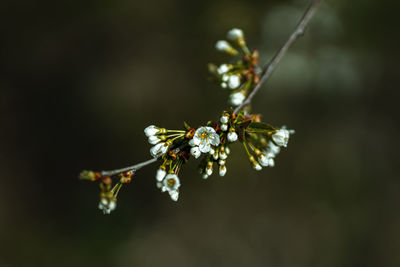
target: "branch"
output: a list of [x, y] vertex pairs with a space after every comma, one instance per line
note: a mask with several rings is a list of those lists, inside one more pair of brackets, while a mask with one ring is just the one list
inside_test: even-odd
[[251, 93], [248, 96], [245, 101], [234, 110], [235, 115], [236, 114], [247, 105], [251, 104], [252, 99], [270, 77], [272, 73], [281, 59], [286, 53], [290, 46], [296, 41], [299, 36], [303, 35], [305, 28], [314, 14], [316, 9], [323, 0], [313, 0], [301, 19], [294, 31], [286, 42], [274, 56], [270, 62], [264, 66], [259, 83], [255, 87]]
[[110, 176], [124, 172], [128, 171], [132, 171], [135, 172], [140, 169], [157, 161], [158, 159], [159, 158], [154, 158], [131, 166], [120, 169], [108, 171], [101, 171], [101, 175], [104, 176]]
[[[264, 66], [259, 83], [255, 87], [243, 103], [234, 110], [234, 113], [237, 113], [246, 106], [250, 104], [252, 100], [256, 93], [260, 90], [262, 86], [269, 78], [274, 70], [281, 59], [286, 53], [288, 49], [297, 39], [300, 36], [304, 33], [305, 28], [312, 17], [316, 9], [323, 0], [313, 0], [308, 8], [297, 26], [294, 31], [286, 42], [275, 55], [269, 63]], [[123, 172], [130, 171], [136, 172], [138, 170], [157, 161], [159, 158], [155, 158], [127, 167], [120, 169], [108, 171], [101, 171], [101, 176], [110, 176], [118, 174]]]

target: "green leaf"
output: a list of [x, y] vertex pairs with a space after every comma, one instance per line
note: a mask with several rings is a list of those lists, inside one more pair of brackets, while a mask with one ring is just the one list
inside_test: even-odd
[[276, 131], [276, 130], [272, 125], [265, 123], [257, 122], [253, 122], [248, 125], [246, 130], [256, 132], [260, 132], [267, 133], [272, 131]]

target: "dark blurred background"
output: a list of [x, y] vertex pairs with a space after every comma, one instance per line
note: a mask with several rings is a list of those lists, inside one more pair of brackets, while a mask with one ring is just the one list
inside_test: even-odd
[[398, 1], [337, 0], [325, 1], [311, 22], [305, 36], [296, 42], [284, 58], [271, 79], [254, 101], [253, 110], [262, 114], [265, 121], [278, 126], [285, 124], [297, 132], [278, 157], [275, 167], [256, 172], [251, 169], [241, 145], [235, 145], [227, 164], [228, 172], [224, 178], [215, 175], [204, 181], [197, 172], [197, 162], [190, 162], [180, 175], [182, 183], [180, 200], [176, 203], [156, 188], [154, 176], [157, 165], [150, 166], [139, 172], [132, 183], [121, 190], [117, 210], [105, 217], [97, 208], [99, 190], [97, 184], [76, 179], [82, 169], [104, 170], [119, 168], [150, 158], [149, 147], [142, 130], [152, 123], [172, 129], [181, 128], [183, 120], [195, 126], [219, 117], [229, 92], [208, 81], [207, 62], [224, 63], [229, 58], [213, 50], [216, 40], [225, 38], [226, 31], [236, 26], [245, 30], [250, 48], [259, 48], [262, 62], [267, 62], [288, 37], [310, 1], [253, 0], [193, 1], [181, 0], [151, 1], [32, 1], [3, 1], [0, 5], [0, 123], [0, 267], [29, 266], [294, 266], [400, 266], [400, 192], [398, 151], [399, 45]]

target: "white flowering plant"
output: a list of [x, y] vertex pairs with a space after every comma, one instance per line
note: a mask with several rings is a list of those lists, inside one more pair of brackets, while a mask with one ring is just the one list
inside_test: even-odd
[[319, 1], [313, 1], [306, 13], [288, 40], [266, 67], [260, 68], [258, 64], [259, 54], [257, 50], [251, 51], [247, 46], [244, 34], [241, 29], [234, 28], [227, 33], [227, 41], [221, 40], [216, 43], [216, 49], [233, 57], [233, 63], [224, 63], [219, 65], [209, 64], [209, 69], [220, 86], [234, 91], [230, 94], [228, 102], [230, 106], [221, 113], [218, 121], [209, 121], [205, 124], [194, 128], [185, 122], [182, 129], [173, 130], [151, 125], [144, 129], [145, 135], [152, 146], [149, 151], [152, 159], [126, 168], [109, 171], [84, 171], [79, 175], [82, 180], [99, 181], [101, 189], [99, 207], [106, 215], [115, 209], [118, 194], [123, 185], [130, 183], [135, 173], [143, 167], [156, 162], [160, 164], [155, 174], [156, 186], [163, 192], [167, 192], [172, 200], [178, 201], [181, 184], [179, 173], [186, 162], [191, 159], [200, 160], [200, 173], [204, 179], [209, 178], [216, 169], [220, 176], [225, 176], [227, 172], [226, 164], [231, 150], [231, 145], [237, 142], [242, 144], [252, 167], [259, 172], [264, 167], [275, 167], [275, 159], [282, 149], [288, 145], [289, 137], [295, 132], [284, 127], [276, 127], [262, 121], [261, 115], [250, 112], [250, 103], [252, 98], [269, 76], [273, 69], [292, 42], [303, 33], [304, 28], [310, 19]]

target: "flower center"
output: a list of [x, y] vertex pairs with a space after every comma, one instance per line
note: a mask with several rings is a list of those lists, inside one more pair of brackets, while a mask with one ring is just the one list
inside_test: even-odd
[[176, 183], [175, 179], [171, 179], [173, 178], [169, 179], [168, 178], [167, 183], [168, 187], [173, 188]]
[[208, 133], [204, 132], [203, 132], [200, 137], [202, 140], [203, 138], [203, 140], [208, 138]]

